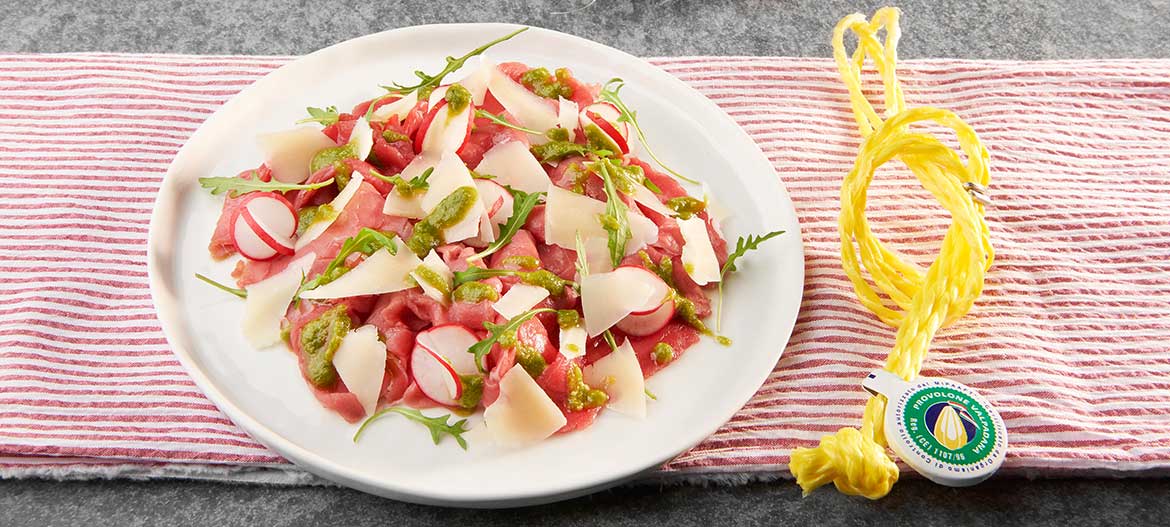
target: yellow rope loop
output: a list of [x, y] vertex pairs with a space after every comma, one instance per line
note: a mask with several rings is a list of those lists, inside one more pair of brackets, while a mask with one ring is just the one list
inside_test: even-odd
[[[988, 155], [973, 129], [949, 111], [925, 107], [905, 110], [901, 88], [896, 75], [896, 46], [899, 35], [897, 9], [883, 7], [868, 21], [859, 13], [843, 18], [834, 31], [833, 51], [863, 140], [855, 166], [842, 182], [840, 226], [842, 266], [862, 304], [889, 325], [897, 328], [896, 340], [884, 368], [908, 380], [917, 377], [936, 331], [964, 315], [981, 293], [985, 273], [994, 259], [982, 204], [972, 198], [963, 184], [974, 183], [985, 187], [989, 182]], [[937, 258], [925, 272], [886, 247], [873, 233], [865, 216], [866, 193], [877, 168], [895, 158], [904, 163], [953, 219]], [[860, 429], [842, 428], [835, 434], [823, 437], [816, 449], [797, 448], [791, 453], [790, 470], [806, 493], [831, 481], [841, 492], [876, 499], [886, 495], [898, 478], [898, 469], [885, 450], [886, 443], [882, 425], [887, 401], [880, 395], [868, 400]], [[861, 90], [861, 71], [867, 56], [872, 60], [884, 84], [887, 121], [882, 121]], [[932, 135], [910, 131], [913, 124], [931, 122], [953, 130], [966, 160]], [[845, 52], [844, 37], [848, 30], [858, 35], [858, 46], [852, 57]], [[878, 40], [877, 33], [886, 30], [885, 46]], [[862, 274], [862, 266], [869, 274], [873, 287]]]

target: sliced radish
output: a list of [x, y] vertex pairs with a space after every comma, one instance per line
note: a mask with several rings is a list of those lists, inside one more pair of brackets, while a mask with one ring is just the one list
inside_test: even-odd
[[429, 398], [440, 404], [448, 406], [457, 406], [462, 393], [462, 384], [459, 376], [452, 365], [433, 351], [423, 346], [416, 344], [412, 352], [410, 368], [412, 376], [422, 392]]
[[428, 108], [435, 108], [440, 102], [444, 101], [444, 98], [451, 85], [444, 85], [442, 86], [436, 87], [428, 98]]
[[629, 133], [627, 124], [619, 121], [620, 111], [610, 103], [596, 103], [585, 108], [580, 112], [579, 121], [582, 129], [588, 132], [592, 126], [605, 135], [622, 154], [629, 153], [628, 134]]
[[310, 252], [291, 262], [285, 269], [274, 275], [245, 287], [247, 293], [241, 319], [242, 334], [255, 349], [262, 349], [281, 343], [281, 320], [285, 316], [287, 309], [302, 281], [304, 274], [309, 271], [316, 259], [316, 254]]
[[297, 240], [294, 249], [299, 250], [306, 246], [326, 231], [342, 213], [359, 189], [363, 182], [363, 177], [356, 171], [351, 174], [350, 180], [346, 185], [330, 203], [330, 205], [338, 214], [329, 219], [321, 221], [315, 222], [306, 229]]
[[682, 249], [681, 260], [688, 275], [700, 286], [720, 281], [720, 270], [717, 258], [712, 246], [705, 221], [697, 216], [686, 220], [677, 220], [684, 243]]
[[495, 182], [501, 185], [507, 185], [527, 193], [542, 192], [548, 189], [550, 181], [546, 171], [531, 153], [524, 143], [517, 141], [510, 141], [495, 145], [485, 153], [481, 161], [475, 168], [477, 173], [495, 176]]
[[549, 437], [566, 425], [567, 419], [555, 403], [527, 372], [523, 367], [517, 364], [504, 375], [499, 384], [499, 397], [484, 411], [484, 423], [494, 442], [503, 447], [518, 447], [534, 443]]
[[300, 294], [303, 299], [322, 300], [389, 293], [413, 288], [416, 284], [409, 280], [409, 274], [423, 262], [409, 250], [401, 246], [393, 256], [386, 248], [376, 251], [352, 269], [333, 281]]
[[454, 324], [446, 324], [433, 327], [416, 335], [416, 345], [420, 345], [432, 351], [445, 361], [450, 364], [457, 374], [466, 375], [477, 373], [478, 369], [475, 363], [473, 354], [467, 351], [479, 340], [472, 332], [462, 325]]
[[506, 319], [510, 319], [531, 309], [537, 304], [549, 296], [549, 292], [546, 288], [521, 283], [517, 283], [509, 288], [507, 292], [491, 306], [494, 310]]
[[453, 278], [453, 273], [449, 267], [437, 253], [432, 249], [430, 253], [423, 259], [421, 264], [414, 270], [410, 274], [420, 286], [427, 296], [445, 305], [449, 302], [448, 295], [444, 293], [444, 289], [438, 287], [420, 275], [418, 267], [424, 267], [429, 270], [441, 280], [445, 283], [445, 290], [450, 291]]
[[634, 349], [627, 339], [618, 349], [582, 369], [583, 379], [589, 385], [603, 388], [609, 397], [607, 408], [640, 419], [646, 416], [646, 400], [644, 376]]
[[586, 328], [590, 337], [599, 335], [635, 311], [643, 309], [662, 297], [655, 297], [657, 286], [650, 278], [658, 278], [652, 275], [648, 277], [642, 274], [623, 271], [619, 268], [607, 273], [592, 274], [581, 279], [580, 285], [582, 310]]
[[[555, 127], [558, 121], [557, 110], [551, 101], [537, 95], [512, 79], [497, 67], [493, 69], [489, 86], [489, 90], [511, 116], [517, 120], [521, 126], [543, 132]], [[530, 138], [534, 143], [548, 140], [542, 135], [535, 135], [529, 134]]]
[[654, 290], [646, 304], [635, 309], [628, 315], [616, 324], [617, 328], [632, 336], [643, 336], [652, 334], [660, 330], [673, 318], [675, 311], [675, 303], [670, 294], [670, 288], [660, 277], [646, 269], [634, 266], [621, 266], [613, 272], [637, 274], [639, 279], [651, 285]]
[[491, 221], [497, 224], [506, 223], [513, 213], [514, 197], [500, 184], [490, 180], [477, 179], [475, 182], [480, 198]]
[[[605, 213], [606, 206], [604, 202], [555, 186], [548, 186], [545, 211], [545, 235], [547, 243], [575, 250], [577, 232], [585, 240], [592, 238], [607, 238], [607, 233], [598, 220], [598, 215]], [[632, 254], [658, 239], [658, 228], [653, 222], [632, 208], [627, 215], [630, 227], [631, 237], [626, 244], [626, 255]]]
[[454, 152], [459, 150], [466, 142], [470, 136], [473, 121], [474, 105], [469, 103], [463, 110], [453, 115], [447, 110], [448, 104], [446, 100], [442, 100], [431, 109], [425, 117], [416, 135], [414, 145], [416, 153], [421, 153], [425, 155], [440, 155], [445, 152]]
[[332, 363], [348, 391], [356, 396], [368, 416], [372, 414], [376, 408], [384, 379], [387, 354], [387, 347], [379, 338], [379, 331], [375, 326], [366, 325], [349, 332], [343, 338], [333, 357]]
[[392, 102], [381, 106], [376, 109], [371, 116], [371, 120], [377, 122], [385, 122], [393, 119], [396, 123], [401, 121], [418, 103], [417, 92], [412, 92], [407, 95], [399, 98]]
[[284, 255], [293, 254], [293, 243], [290, 238], [296, 232], [298, 219], [293, 207], [282, 195], [270, 192], [258, 192], [247, 195], [237, 211], [233, 223], [233, 239], [240, 253], [251, 260], [267, 260], [279, 254]]
[[357, 119], [351, 132], [348, 144], [352, 145], [358, 159], [363, 161], [368, 158], [374, 144], [373, 131], [364, 116]]
[[[459, 189], [469, 187], [474, 190], [477, 188], [466, 166], [455, 152], [447, 151], [442, 156], [428, 180], [429, 187], [419, 202], [424, 212], [428, 215], [435, 210], [443, 200]], [[442, 230], [443, 240], [447, 243], [454, 243], [478, 236], [481, 217], [486, 210], [478, 198], [478, 190], [476, 190], [476, 198], [463, 217], [455, 224]]]
[[557, 126], [568, 131], [568, 141], [574, 141], [576, 133], [576, 129], [579, 123], [579, 105], [574, 101], [560, 97], [558, 103], [558, 109]]
[[299, 184], [308, 179], [311, 174], [310, 170], [311, 160], [319, 151], [336, 146], [335, 142], [316, 128], [308, 127], [300, 127], [289, 130], [257, 135], [257, 143], [262, 152], [265, 164], [272, 170], [274, 179], [281, 182]]

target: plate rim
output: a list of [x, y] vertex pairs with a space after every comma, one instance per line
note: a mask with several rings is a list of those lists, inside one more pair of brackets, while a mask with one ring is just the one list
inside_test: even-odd
[[782, 320], [784, 342], [778, 347], [772, 369], [755, 373], [748, 385], [752, 386], [737, 404], [736, 409], [712, 429], [704, 431], [682, 449], [645, 464], [637, 464], [619, 474], [574, 486], [555, 487], [542, 494], [498, 495], [469, 499], [416, 492], [407, 487], [350, 473], [347, 469], [307, 448], [301, 447], [251, 416], [226, 395], [196, 362], [191, 351], [178, 344], [170, 328], [180, 323], [183, 309], [175, 301], [162, 298], [168, 273], [158, 232], [164, 219], [161, 205], [173, 195], [180, 194], [174, 175], [178, 167], [187, 164], [197, 139], [240, 104], [240, 99], [254, 91], [260, 90], [266, 81], [287, 68], [338, 49], [384, 38], [391, 34], [434, 29], [517, 29], [522, 27], [614, 53], [661, 73], [673, 87], [697, 95], [702, 102], [732, 124], [738, 139], [747, 144], [764, 160], [768, 158], [759, 145], [722, 108], [680, 79], [640, 57], [589, 39], [533, 25], [506, 23], [476, 23], [472, 22], [416, 25], [390, 29], [345, 40], [296, 58], [265, 74], [234, 95], [207, 118], [186, 140], [169, 165], [160, 183], [160, 188], [152, 207], [147, 242], [147, 267], [152, 302], [163, 333], [172, 352], [201, 391], [235, 424], [251, 437], [298, 467], [317, 476], [367, 493], [412, 503], [480, 508], [500, 508], [533, 505], [573, 498], [626, 482], [658, 467], [695, 447], [725, 424], [754, 397], [780, 360], [791, 338], [804, 296], [806, 271], [805, 252], [800, 223], [789, 193], [771, 161], [767, 163], [793, 213], [793, 224], [788, 233], [795, 236], [800, 258], [799, 273], [800, 293], [782, 301], [792, 305], [786, 311], [792, 315]]

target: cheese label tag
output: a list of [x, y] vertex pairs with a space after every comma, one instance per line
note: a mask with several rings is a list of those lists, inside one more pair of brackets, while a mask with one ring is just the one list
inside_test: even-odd
[[908, 465], [923, 476], [939, 484], [958, 487], [977, 484], [991, 475], [1002, 465], [1007, 447], [1007, 432], [1001, 417], [988, 401], [970, 387], [942, 378], [921, 378], [909, 383], [890, 372], [879, 370], [868, 375], [862, 384], [864, 388], [874, 394], [881, 394], [888, 399], [884, 421], [885, 436], [892, 451]]

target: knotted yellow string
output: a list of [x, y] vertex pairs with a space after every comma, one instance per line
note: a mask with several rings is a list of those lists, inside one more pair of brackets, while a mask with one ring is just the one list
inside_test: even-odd
[[[984, 276], [994, 257], [982, 206], [963, 185], [970, 182], [984, 187], [989, 183], [988, 154], [971, 128], [951, 112], [929, 107], [906, 109], [896, 71], [896, 46], [900, 36], [897, 9], [887, 7], [878, 10], [868, 22], [860, 13], [844, 17], [835, 28], [833, 38], [834, 55], [843, 81], [848, 88], [851, 104], [863, 141], [853, 169], [843, 180], [839, 224], [842, 264], [861, 303], [887, 324], [897, 329], [896, 340], [884, 368], [908, 381], [917, 376], [935, 332], [966, 314], [982, 291]], [[952, 216], [952, 223], [945, 236], [938, 257], [924, 273], [915, 263], [904, 261], [875, 237], [865, 217], [866, 192], [877, 168], [895, 157], [907, 166], [924, 186]], [[899, 477], [898, 468], [888, 455], [882, 427], [886, 401], [881, 395], [868, 399], [860, 430], [847, 427], [821, 439], [818, 448], [796, 448], [791, 455], [790, 470], [806, 494], [830, 481], [843, 493], [875, 499], [885, 496]], [[866, 100], [861, 88], [861, 70], [867, 57], [873, 61], [884, 85], [885, 121]], [[911, 124], [929, 120], [954, 131], [966, 161], [931, 134], [911, 132]], [[845, 51], [844, 37], [847, 30], [858, 36], [858, 46], [851, 58]], [[897, 308], [890, 308], [862, 275], [862, 264], [869, 273], [873, 283]], [[885, 45], [875, 34], [885, 28]]]

